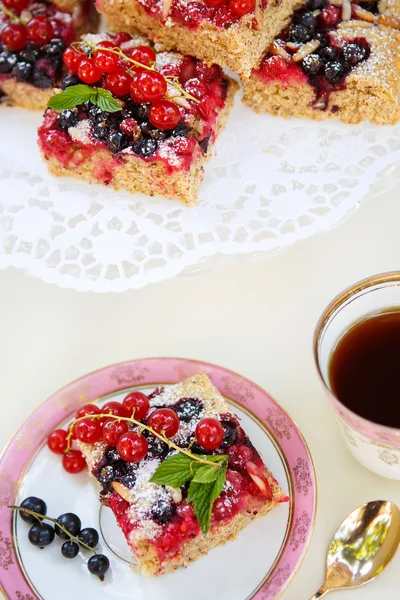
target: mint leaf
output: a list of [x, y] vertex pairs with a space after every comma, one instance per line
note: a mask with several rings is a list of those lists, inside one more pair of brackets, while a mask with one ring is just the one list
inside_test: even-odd
[[191, 467], [194, 461], [190, 458], [183, 454], [179, 453], [165, 459], [158, 467], [149, 481], [162, 485], [169, 485], [173, 487], [180, 487], [193, 477], [193, 471]]
[[115, 99], [110, 91], [102, 88], [98, 88], [96, 97], [92, 99], [92, 102], [102, 109], [103, 111], [111, 113], [123, 110], [120, 103]]
[[208, 534], [211, 522], [211, 514], [213, 505], [215, 501], [221, 493], [226, 479], [226, 468], [221, 468], [214, 482], [206, 483], [200, 483], [193, 480], [192, 481], [189, 487], [187, 501], [193, 503], [194, 512], [204, 535]]
[[83, 84], [79, 84], [74, 86], [70, 86], [60, 93], [53, 96], [48, 103], [48, 107], [57, 110], [61, 110], [77, 106], [95, 98], [97, 94], [97, 90], [89, 86]]
[[214, 482], [217, 478], [219, 474], [222, 469], [219, 465], [212, 466], [204, 465], [197, 469], [195, 474], [193, 478], [193, 482], [200, 483], [204, 484]]

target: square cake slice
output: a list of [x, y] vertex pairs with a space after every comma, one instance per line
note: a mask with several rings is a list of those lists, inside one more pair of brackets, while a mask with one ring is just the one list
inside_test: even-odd
[[0, 11], [0, 99], [4, 104], [36, 110], [45, 110], [47, 103], [60, 83], [63, 70], [63, 51], [82, 34], [87, 31], [96, 29], [98, 24], [98, 15], [92, 2], [87, 2], [71, 14], [44, 0], [25, 0], [21, 2], [15, 2], [16, 8], [7, 9], [7, 13]]
[[[148, 396], [148, 410], [140, 422], [156, 431], [162, 427], [168, 432], [168, 427], [161, 424], [160, 413], [172, 413], [177, 424], [169, 439], [172, 445], [160, 440], [146, 428], [141, 434], [146, 440], [145, 456], [138, 462], [128, 462], [122, 458], [121, 437], [115, 448], [102, 441], [93, 444], [78, 443], [93, 476], [102, 484], [101, 501], [113, 511], [133, 554], [134, 568], [144, 575], [159, 575], [188, 564], [205, 554], [212, 548], [234, 539], [248, 523], [266, 514], [278, 504], [289, 500], [265, 465], [260, 455], [240, 425], [238, 418], [205, 374], [199, 374], [167, 388], [158, 388]], [[210, 501], [208, 518], [196, 502], [195, 487], [201, 485], [214, 486], [210, 472], [214, 467], [223, 472], [218, 491]], [[170, 474], [173, 461], [189, 465], [188, 480], [180, 479], [176, 471], [168, 481], [171, 485], [156, 483], [151, 480], [161, 481], [167, 466]], [[202, 485], [194, 481], [201, 472]], [[192, 461], [182, 450], [197, 458]], [[137, 431], [137, 427], [130, 425], [130, 431]], [[207, 463], [197, 462], [198, 457]]]
[[[381, 14], [377, 3], [350, 4], [350, 0], [343, 1], [339, 7], [337, 0], [328, 4], [326, 0], [309, 0], [307, 6], [296, 11], [289, 26], [280, 33], [248, 80], [243, 80], [245, 102], [258, 112], [267, 112], [285, 117], [305, 117], [319, 120], [331, 117], [336, 117], [347, 123], [358, 123], [366, 119], [377, 124], [395, 124], [400, 118], [399, 86], [400, 82], [400, 37], [396, 25], [396, 6], [393, 2], [381, 7], [385, 9]], [[322, 7], [311, 11], [317, 5]]]
[[[195, 204], [203, 175], [204, 163], [210, 155], [213, 144], [226, 122], [238, 84], [224, 75], [219, 65], [210, 65], [175, 52], [157, 52], [147, 38], [124, 33], [116, 36], [105, 34], [85, 36], [82, 42], [72, 47], [66, 59], [70, 70], [71, 86], [53, 100], [61, 101], [60, 106], [69, 106], [64, 110], [48, 110], [39, 131], [39, 144], [50, 171], [57, 176], [69, 175], [91, 182], [111, 184], [114, 188], [177, 199], [189, 205]], [[72, 104], [63, 104], [63, 98], [83, 88], [74, 84], [92, 81], [97, 80], [84, 86], [85, 96]], [[106, 103], [88, 99], [91, 92], [108, 98]], [[82, 60], [84, 68], [94, 66], [90, 73], [82, 71]]]
[[190, 54], [208, 63], [215, 63], [245, 76], [249, 75], [252, 67], [260, 58], [265, 48], [285, 25], [299, 0], [203, 0], [190, 1], [182, 0], [97, 0], [97, 6], [100, 12], [105, 18], [110, 31], [124, 31], [133, 32], [137, 30], [147, 35], [156, 43], [162, 43], [167, 50], [175, 49], [183, 53]]

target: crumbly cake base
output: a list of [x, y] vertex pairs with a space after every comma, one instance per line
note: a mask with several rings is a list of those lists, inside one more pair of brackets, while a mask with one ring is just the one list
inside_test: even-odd
[[371, 28], [359, 27], [352, 27], [339, 27], [335, 35], [343, 39], [350, 41], [358, 37], [365, 37], [371, 45], [371, 54], [368, 60], [354, 68], [347, 78], [344, 89], [332, 92], [326, 108], [320, 109], [314, 106], [315, 98], [315, 89], [306, 82], [294, 82], [283, 85], [278, 81], [265, 82], [254, 73], [249, 79], [242, 81], [244, 92], [244, 102], [259, 113], [266, 112], [287, 118], [294, 117], [321, 120], [328, 118], [340, 118], [344, 123], [355, 124], [365, 120], [378, 124], [396, 124], [400, 118], [400, 97], [399, 89], [400, 67], [400, 45], [398, 33], [389, 29], [375, 26]]
[[[115, 156], [107, 150], [97, 150], [90, 155], [85, 155], [84, 149], [76, 143], [76, 150], [70, 162], [66, 167], [52, 155], [43, 155], [50, 172], [54, 175], [60, 177], [66, 176], [84, 180], [90, 183], [95, 182], [109, 184], [117, 190], [125, 189], [131, 193], [142, 193], [149, 196], [160, 195], [172, 199], [177, 199], [190, 206], [195, 205], [203, 177], [204, 163], [211, 155], [211, 147], [205, 155], [199, 155], [192, 163], [189, 170], [177, 171], [170, 173], [162, 160], [146, 161], [129, 153], [120, 164], [116, 164]], [[218, 116], [213, 131], [216, 138], [225, 125], [234, 100], [234, 96], [238, 88], [238, 84], [231, 79], [225, 104]]]
[[156, 43], [160, 43], [168, 50], [175, 49], [184, 54], [188, 54], [209, 63], [215, 63], [228, 68], [244, 76], [250, 75], [251, 69], [260, 58], [263, 51], [288, 22], [295, 6], [299, 4], [299, 0], [270, 0], [267, 7], [263, 12], [263, 23], [260, 30], [253, 29], [253, 15], [245, 16], [236, 24], [227, 29], [220, 28], [208, 22], [203, 22], [194, 30], [173, 22], [164, 25], [159, 19], [150, 15], [140, 6], [136, 0], [98, 0], [97, 5], [100, 12], [105, 17], [109, 30], [114, 32], [125, 31], [132, 33], [139, 31], [146, 35]]

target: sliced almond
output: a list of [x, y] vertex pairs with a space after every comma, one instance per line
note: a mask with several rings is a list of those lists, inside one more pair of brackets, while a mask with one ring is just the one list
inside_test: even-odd
[[286, 60], [289, 61], [291, 60], [291, 57], [289, 53], [281, 46], [278, 43], [274, 42], [270, 45], [269, 50], [269, 51], [272, 55], [279, 56], [280, 56]]
[[370, 12], [355, 4], [353, 6], [354, 14], [360, 19], [367, 22], [374, 22], [374, 15]]
[[302, 45], [301, 43], [291, 42], [287, 42], [286, 47], [290, 49], [290, 50], [297, 51], [302, 47]]
[[262, 469], [252, 462], [248, 461], [245, 466], [248, 473], [263, 495], [269, 500], [273, 500], [273, 493], [271, 487], [265, 474]]
[[378, 10], [380, 14], [382, 14], [387, 10], [388, 6], [388, 0], [380, 0], [378, 4]]
[[262, 29], [263, 21], [262, 0], [256, 0], [254, 12], [253, 27], [256, 30], [260, 30]]
[[301, 47], [296, 54], [293, 55], [293, 60], [294, 62], [298, 62], [302, 60], [307, 56], [312, 53], [320, 46], [320, 42], [317, 40], [310, 40], [312, 41], [308, 42]]
[[348, 21], [351, 19], [352, 13], [352, 5], [350, 1], [351, 0], [344, 0], [342, 6], [342, 11], [341, 18], [342, 16], [342, 21]]
[[343, 3], [343, 0], [331, 0], [330, 4], [336, 7], [342, 7]]
[[378, 23], [382, 25], [389, 26], [395, 29], [400, 30], [400, 17], [380, 14], [378, 17]]
[[317, 9], [313, 11], [312, 14], [314, 17], [318, 17], [319, 15], [320, 13], [321, 15], [321, 10]]
[[171, 8], [173, 1], [174, 0], [163, 0], [162, 7], [162, 14], [164, 18], [167, 18], [168, 15], [171, 9]]
[[371, 28], [375, 25], [374, 24], [373, 22], [362, 21], [356, 20], [349, 20], [351, 21], [346, 21], [342, 23], [341, 24], [341, 28], [350, 28], [348, 29], [355, 28]]
[[111, 483], [114, 489], [126, 502], [131, 503], [132, 503], [132, 498], [130, 490], [125, 486], [119, 482], [115, 481]]

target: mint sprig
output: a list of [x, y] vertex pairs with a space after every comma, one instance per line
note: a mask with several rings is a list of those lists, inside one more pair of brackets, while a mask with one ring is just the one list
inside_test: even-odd
[[[210, 530], [212, 508], [215, 501], [222, 492], [226, 479], [226, 473], [228, 462], [228, 457], [224, 455], [206, 456], [193, 454], [193, 458], [183, 454], [176, 454], [164, 460], [155, 471], [150, 481], [160, 485], [167, 485], [178, 488], [190, 481], [187, 500], [193, 504], [194, 512], [204, 535]], [[205, 459], [216, 464], [212, 465], [202, 463], [197, 459]]]
[[115, 99], [110, 91], [102, 88], [97, 88], [82, 84], [77, 84], [79, 85], [70, 86], [60, 93], [53, 96], [48, 103], [48, 107], [57, 110], [62, 110], [76, 107], [89, 101], [91, 102], [103, 110], [110, 113], [122, 110], [120, 103]]

